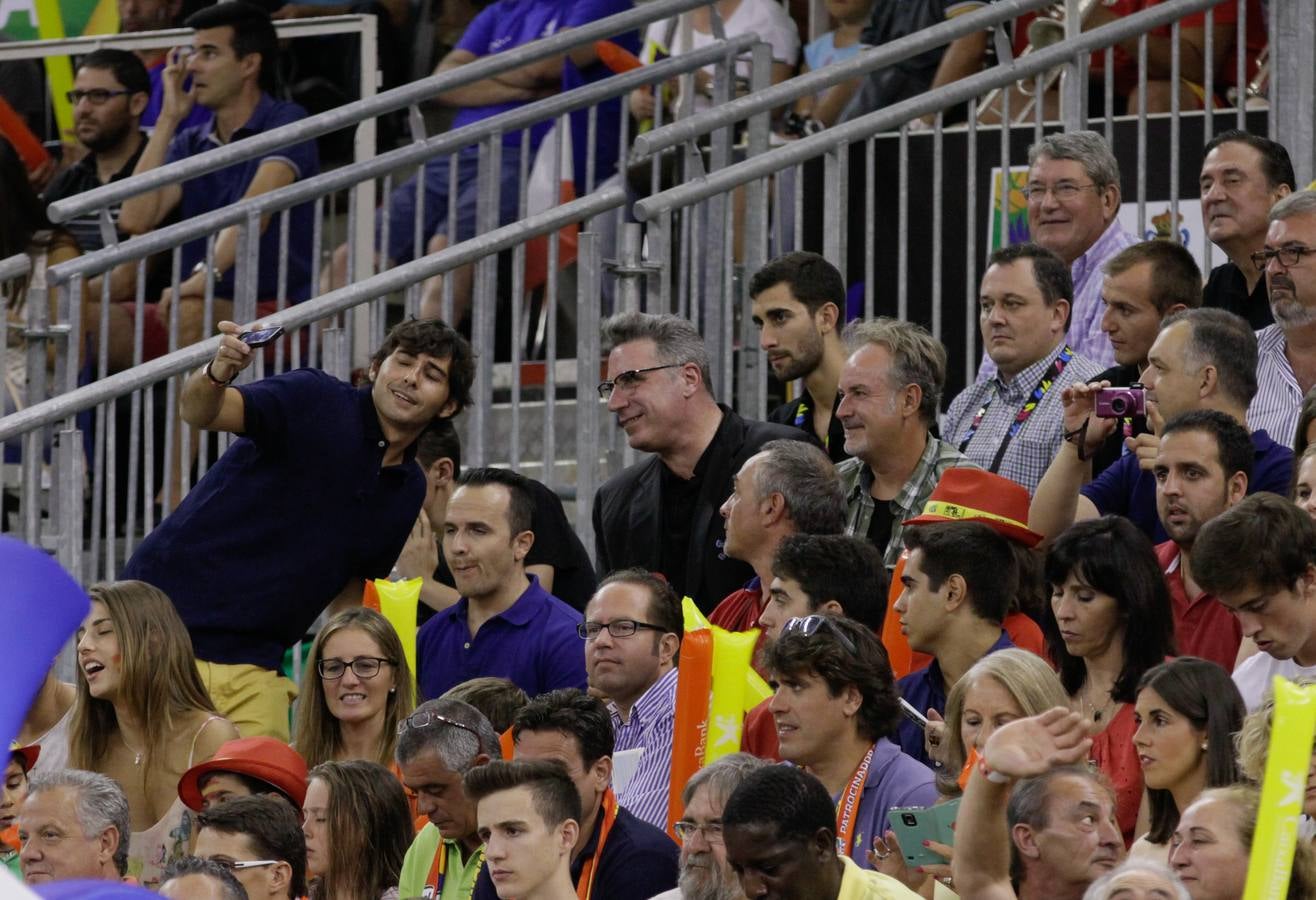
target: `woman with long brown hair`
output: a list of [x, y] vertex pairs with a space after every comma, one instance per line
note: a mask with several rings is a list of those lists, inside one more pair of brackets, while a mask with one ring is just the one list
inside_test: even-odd
[[91, 610], [76, 635], [78, 660], [77, 689], [69, 740], [70, 766], [113, 776], [124, 788], [133, 817], [128, 873], [145, 886], [155, 886], [166, 863], [188, 853], [193, 817], [178, 797], [177, 784], [182, 774], [193, 765], [210, 758], [222, 743], [240, 736], [234, 726], [217, 713], [197, 670], [190, 639], [168, 596], [145, 582], [124, 581], [91, 586]]
[[395, 900], [402, 863], [414, 835], [410, 810], [402, 786], [388, 769], [374, 762], [354, 760], [345, 762], [325, 762], [310, 770], [304, 808], [303, 830], [306, 838], [308, 872], [311, 876], [309, 900]]

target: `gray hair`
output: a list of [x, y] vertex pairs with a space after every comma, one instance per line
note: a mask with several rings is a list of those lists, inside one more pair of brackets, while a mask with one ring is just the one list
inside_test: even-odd
[[1180, 322], [1188, 322], [1191, 333], [1185, 345], [1185, 361], [1188, 365], [1200, 367], [1210, 364], [1216, 368], [1221, 392], [1246, 408], [1258, 391], [1257, 375], [1258, 353], [1256, 336], [1247, 321], [1240, 316], [1219, 308], [1199, 308], [1179, 311], [1165, 318], [1161, 326], [1162, 330]]
[[830, 458], [820, 448], [804, 441], [789, 439], [777, 439], [764, 444], [759, 451], [762, 457], [754, 473], [754, 488], [761, 499], [776, 493], [783, 497], [789, 516], [797, 531], [804, 534], [841, 534], [845, 526], [846, 504], [840, 479]]
[[641, 340], [650, 340], [655, 344], [657, 358], [664, 364], [681, 365], [691, 363], [698, 366], [705, 390], [712, 394], [710, 360], [707, 348], [700, 333], [689, 320], [670, 314], [649, 314], [632, 311], [615, 315], [605, 320], [602, 326], [603, 339], [606, 349]]
[[402, 766], [427, 749], [432, 749], [448, 769], [457, 774], [465, 774], [472, 766], [479, 755], [484, 754], [493, 759], [501, 758], [500, 738], [485, 716], [469, 704], [458, 700], [439, 698], [424, 703], [417, 707], [412, 716], [428, 712], [459, 724], [455, 726], [441, 720], [422, 727], [408, 727], [399, 737], [395, 751], [396, 760]]
[[1104, 137], [1097, 132], [1088, 129], [1049, 135], [1029, 147], [1028, 163], [1031, 168], [1041, 156], [1056, 160], [1071, 160], [1079, 162], [1098, 188], [1113, 186], [1118, 190], [1121, 182], [1118, 164]]
[[947, 377], [947, 353], [944, 345], [921, 325], [888, 317], [879, 317], [870, 321], [854, 320], [845, 327], [843, 337], [851, 354], [868, 343], [884, 347], [892, 357], [891, 378], [898, 385], [916, 384], [921, 391], [920, 415], [929, 426], [936, 421], [937, 413]]
[[682, 793], [682, 804], [687, 807], [698, 790], [706, 786], [713, 798], [721, 801], [723, 805], [732, 792], [752, 773], [773, 764], [768, 761], [744, 752], [736, 752], [720, 758], [716, 761], [700, 769], [688, 779]]
[[192, 875], [204, 876], [219, 882], [223, 889], [224, 900], [249, 900], [249, 896], [243, 885], [238, 881], [230, 869], [213, 860], [194, 856], [184, 856], [170, 862], [162, 872], [160, 887], [172, 880]]
[[[1021, 780], [1013, 789], [1007, 803], [1007, 827], [1012, 830], [1016, 824], [1024, 824], [1036, 831], [1045, 828], [1049, 822], [1048, 800], [1051, 784], [1055, 779], [1066, 776], [1083, 778], [1101, 786], [1114, 800], [1110, 784], [1103, 774], [1080, 764], [1056, 766], [1039, 775]], [[1011, 840], [1011, 875], [1017, 882], [1022, 876], [1022, 862], [1015, 844]]]
[[1279, 201], [1272, 207], [1269, 214], [1268, 221], [1273, 222], [1304, 215], [1311, 216], [1316, 216], [1316, 190], [1306, 189], [1289, 194]]
[[1190, 893], [1168, 866], [1163, 863], [1149, 859], [1131, 858], [1093, 882], [1083, 896], [1083, 900], [1106, 900], [1118, 885], [1114, 883], [1124, 875], [1130, 873], [1144, 873], [1161, 879], [1174, 893], [1175, 900], [1190, 900]]
[[126, 874], [131, 830], [129, 808], [125, 793], [117, 781], [103, 774], [75, 769], [62, 769], [34, 776], [29, 787], [29, 796], [60, 788], [71, 788], [76, 796], [75, 814], [86, 838], [92, 839], [112, 827], [117, 831], [119, 842], [112, 858], [120, 875]]

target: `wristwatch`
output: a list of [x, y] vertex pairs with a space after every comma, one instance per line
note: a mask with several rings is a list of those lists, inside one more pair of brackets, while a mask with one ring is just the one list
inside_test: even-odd
[[[193, 276], [206, 272], [207, 268], [204, 260], [196, 263], [191, 272]], [[216, 284], [222, 283], [224, 277], [223, 273], [217, 269], [212, 269], [214, 282]]]

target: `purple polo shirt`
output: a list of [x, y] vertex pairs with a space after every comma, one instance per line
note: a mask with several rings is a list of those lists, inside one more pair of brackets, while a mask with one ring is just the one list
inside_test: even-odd
[[[881, 836], [888, 828], [888, 812], [891, 808], [932, 806], [938, 798], [933, 772], [926, 766], [901, 751], [898, 745], [883, 737], [877, 741], [867, 780], [860, 800], [850, 858], [862, 868], [872, 869], [866, 855], [874, 836]], [[832, 799], [840, 803], [844, 790]]]
[[574, 687], [587, 688], [583, 642], [575, 629], [583, 620], [581, 614], [543, 589], [534, 575], [529, 576], [530, 584], [510, 608], [486, 621], [472, 639], [467, 621], [468, 600], [464, 596], [457, 604], [431, 618], [418, 632], [418, 682], [424, 699], [438, 698], [449, 689], [472, 678], [488, 676], [508, 678], [532, 697], [559, 688]]

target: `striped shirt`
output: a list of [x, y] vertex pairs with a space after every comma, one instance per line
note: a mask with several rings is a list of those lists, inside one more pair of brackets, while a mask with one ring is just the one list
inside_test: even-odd
[[[97, 168], [96, 153], [88, 153], [81, 160], [59, 174], [48, 187], [43, 196], [43, 202], [47, 204], [86, 192], [102, 185]], [[84, 254], [102, 249], [104, 245], [100, 228], [99, 213], [88, 212], [71, 219], [62, 226], [74, 237]], [[140, 141], [136, 150], [120, 169], [111, 176], [110, 183], [131, 176], [146, 145], [145, 135], [140, 135]], [[117, 229], [121, 203], [115, 203], [109, 209], [111, 219]], [[122, 234], [118, 234], [120, 241], [126, 237]]]
[[674, 667], [647, 689], [631, 708], [628, 721], [623, 722], [618, 708], [610, 701], [608, 705], [615, 734], [614, 752], [642, 748], [644, 752], [632, 778], [618, 796], [619, 803], [636, 817], [664, 831], [667, 825], [671, 758], [678, 670]]
[[1248, 426], [1253, 431], [1264, 430], [1280, 443], [1292, 448], [1304, 395], [1286, 354], [1286, 341], [1280, 325], [1271, 325], [1256, 332], [1258, 347], [1257, 381], [1258, 390], [1247, 411]]

